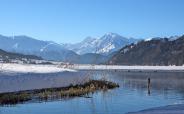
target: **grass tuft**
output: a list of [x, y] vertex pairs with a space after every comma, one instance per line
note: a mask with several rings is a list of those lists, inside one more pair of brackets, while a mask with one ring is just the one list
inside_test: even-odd
[[118, 87], [119, 87], [119, 85], [115, 83], [103, 80], [91, 80], [83, 84], [72, 85], [72, 84], [67, 87], [51, 88], [40, 89], [30, 90], [21, 91], [17, 92], [3, 93], [0, 94], [0, 104], [3, 105], [22, 103], [27, 101], [35, 99], [42, 100], [55, 99], [59, 99], [67, 97], [74, 97], [79, 96], [86, 95], [90, 93], [92, 93], [98, 90], [105, 90], [112, 89]]

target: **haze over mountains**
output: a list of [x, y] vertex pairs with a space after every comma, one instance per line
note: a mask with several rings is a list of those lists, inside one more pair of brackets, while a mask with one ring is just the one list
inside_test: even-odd
[[2, 49], [6, 51], [11, 52], [26, 54], [39, 56], [43, 58], [43, 59], [60, 61], [76, 63], [89, 63], [87, 64], [96, 63], [102, 63], [108, 60], [111, 54], [112, 53], [119, 50], [120, 49], [124, 46], [131, 43], [138, 41], [138, 39], [128, 38], [126, 38], [114, 33], [108, 33], [98, 39], [96, 38], [87, 38], [83, 41], [79, 43], [75, 44], [61, 44], [50, 41], [43, 41], [39, 40], [26, 36], [19, 36], [9, 37], [0, 35], [0, 49]]

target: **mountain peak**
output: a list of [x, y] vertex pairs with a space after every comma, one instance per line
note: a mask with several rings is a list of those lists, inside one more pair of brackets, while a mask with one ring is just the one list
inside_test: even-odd
[[70, 50], [72, 50], [79, 54], [94, 53], [104, 54], [106, 55], [110, 53], [118, 50], [124, 46], [126, 45], [134, 42], [138, 40], [131, 38], [133, 39], [129, 39], [125, 37], [122, 37], [121, 35], [114, 33], [110, 32], [105, 34], [102, 37], [98, 38], [90, 37], [86, 37], [82, 42], [75, 44], [68, 45], [64, 46], [66, 48]]
[[86, 37], [83, 41], [84, 42], [90, 42], [94, 40], [95, 40], [95, 38], [88, 36], [90, 37]]
[[117, 36], [121, 36], [116, 33], [109, 32], [107, 33], [102, 37], [112, 37], [113, 38]]

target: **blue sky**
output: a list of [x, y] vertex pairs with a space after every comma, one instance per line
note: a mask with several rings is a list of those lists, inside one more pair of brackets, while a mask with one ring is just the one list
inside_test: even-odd
[[68, 42], [72, 43], [81, 41], [83, 39], [88, 36], [99, 37], [103, 35], [108, 32], [114, 32], [127, 37], [146, 38], [159, 36], [164, 37], [162, 36], [180, 35], [184, 33], [184, 0], [0, 0], [0, 34], [8, 36], [17, 35], [25, 35], [33, 37], [38, 39], [45, 40], [50, 40], [58, 42]]

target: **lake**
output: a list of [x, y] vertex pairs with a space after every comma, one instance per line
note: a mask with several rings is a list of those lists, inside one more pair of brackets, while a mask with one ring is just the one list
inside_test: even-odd
[[[95, 92], [94, 94], [90, 94], [88, 98], [82, 97], [78, 97], [67, 99], [63, 99], [51, 101], [37, 101], [27, 102], [23, 104], [19, 104], [11, 106], [0, 106], [0, 114], [123, 114], [128, 112], [132, 112], [150, 108], [168, 105], [179, 104], [184, 103], [184, 72], [165, 72], [159, 71], [155, 72], [151, 71], [139, 72], [130, 72], [126, 71], [116, 70], [109, 71], [105, 70], [106, 71], [87, 71], [71, 72], [52, 74], [20, 74], [13, 76], [0, 75], [0, 92], [13, 91], [28, 89], [48, 87], [53, 87], [66, 86], [72, 83], [76, 83], [81, 82], [89, 78], [100, 79], [104, 79], [115, 82], [119, 83], [120, 87], [112, 90]], [[151, 81], [150, 89], [147, 88], [147, 81], [150, 77]]]

